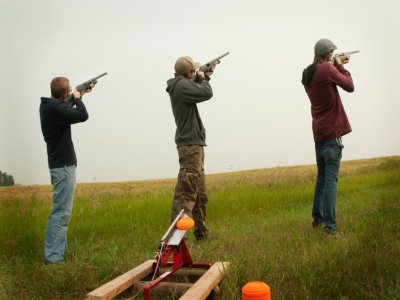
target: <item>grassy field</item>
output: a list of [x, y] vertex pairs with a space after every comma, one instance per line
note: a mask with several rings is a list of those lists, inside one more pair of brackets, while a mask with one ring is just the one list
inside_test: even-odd
[[[217, 299], [240, 299], [241, 289], [247, 282], [257, 280], [266, 282], [271, 288], [272, 299], [400, 299], [400, 156], [343, 162], [340, 170], [337, 210], [338, 229], [344, 238], [334, 239], [320, 230], [311, 228], [311, 210], [316, 166], [283, 167], [213, 175], [207, 175], [209, 198], [207, 224], [213, 236], [209, 241], [196, 242], [190, 230], [187, 243], [194, 261], [231, 261], [231, 272], [224, 279]], [[78, 184], [69, 232], [69, 247], [66, 264], [47, 266], [43, 264], [43, 243], [49, 211], [52, 205], [51, 186], [0, 187], [0, 299], [83, 299], [85, 294], [146, 260], [153, 258], [161, 237], [169, 226], [169, 217], [175, 179], [135, 182]]]

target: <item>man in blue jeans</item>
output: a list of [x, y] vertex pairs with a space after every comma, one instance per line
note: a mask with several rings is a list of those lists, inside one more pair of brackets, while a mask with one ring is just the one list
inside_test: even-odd
[[336, 197], [338, 176], [343, 146], [341, 137], [352, 130], [344, 109], [338, 90], [337, 86], [348, 92], [353, 92], [354, 88], [353, 81], [350, 73], [342, 65], [349, 62], [349, 56], [342, 57], [334, 56], [333, 51], [338, 48], [328, 39], [321, 39], [315, 44], [314, 51], [314, 62], [304, 70], [302, 76], [302, 83], [311, 103], [312, 125], [315, 147], [318, 172], [315, 188], [314, 199], [312, 214], [313, 220], [312, 224], [314, 228], [319, 227], [323, 227], [327, 233], [334, 236], [338, 236], [336, 229]]
[[82, 122], [88, 120], [88, 114], [81, 98], [83, 94], [92, 90], [95, 84], [91, 84], [89, 89], [85, 91], [79, 92], [76, 89], [73, 93], [74, 98], [72, 105], [65, 102], [71, 91], [70, 83], [68, 79], [64, 77], [57, 77], [52, 80], [50, 85], [51, 93], [51, 98], [41, 97], [40, 112], [41, 128], [47, 147], [48, 161], [51, 177], [51, 182], [53, 186], [53, 207], [49, 216], [44, 248], [44, 260], [45, 264], [59, 263], [64, 261], [64, 254], [67, 247], [67, 231], [71, 216], [76, 182], [76, 169], [77, 161], [71, 137], [71, 124]]

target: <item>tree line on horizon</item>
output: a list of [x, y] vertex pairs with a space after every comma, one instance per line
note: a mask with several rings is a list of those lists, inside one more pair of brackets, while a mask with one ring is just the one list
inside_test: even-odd
[[15, 182], [14, 183], [14, 179], [12, 175], [8, 174], [5, 172], [0, 171], [0, 186], [14, 186]]

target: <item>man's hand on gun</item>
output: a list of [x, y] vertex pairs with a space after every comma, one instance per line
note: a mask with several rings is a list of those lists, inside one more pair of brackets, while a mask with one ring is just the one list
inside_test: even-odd
[[208, 77], [208, 78], [213, 74], [215, 67], [215, 66], [212, 66], [205, 72], [198, 70], [197, 69], [196, 74], [199, 77], [203, 77], [201, 78]]
[[197, 77], [202, 77], [202, 78], [206, 77], [208, 80], [210, 77], [213, 73], [216, 65], [220, 63], [221, 59], [229, 54], [229, 52], [227, 52], [216, 58], [201, 66], [196, 72]]
[[333, 60], [335, 65], [339, 65], [346, 64], [348, 63], [350, 58], [350, 54], [346, 54], [344, 55], [334, 55]]
[[212, 66], [206, 73], [205, 71], [205, 75], [208, 77], [210, 77], [214, 72], [215, 66]]
[[357, 50], [352, 50], [354, 51], [350, 51], [339, 53], [337, 53], [333, 56], [332, 61], [335, 65], [339, 65], [348, 63], [350, 59], [350, 55], [353, 54], [359, 53], [361, 51]]
[[85, 93], [87, 93], [91, 92], [93, 88], [94, 88], [96, 83], [90, 83], [87, 88], [87, 89], [84, 90], [80, 92], [75, 88], [75, 90], [73, 92], [74, 99], [82, 98]]

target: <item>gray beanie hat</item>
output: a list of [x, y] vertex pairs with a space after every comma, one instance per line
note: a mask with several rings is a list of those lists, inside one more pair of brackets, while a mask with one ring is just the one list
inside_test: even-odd
[[337, 49], [336, 45], [334, 45], [332, 41], [328, 39], [320, 39], [315, 45], [314, 50], [314, 54], [317, 56], [323, 56]]

